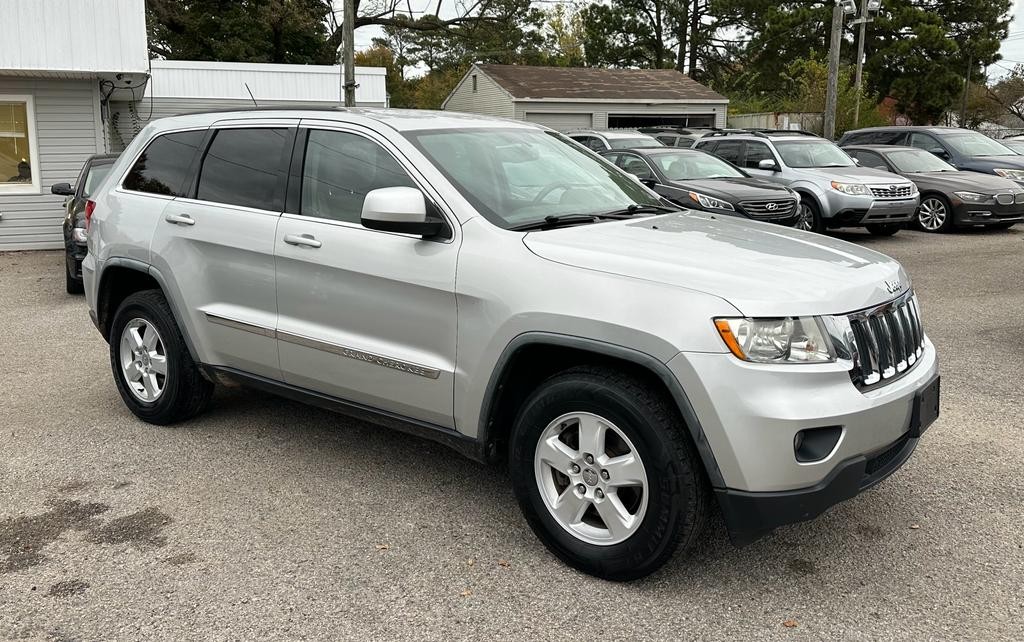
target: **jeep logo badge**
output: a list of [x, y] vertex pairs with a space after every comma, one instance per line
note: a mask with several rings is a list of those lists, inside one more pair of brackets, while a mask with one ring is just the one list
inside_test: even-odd
[[886, 289], [890, 294], [894, 294], [898, 292], [903, 288], [899, 280], [887, 280], [883, 282]]

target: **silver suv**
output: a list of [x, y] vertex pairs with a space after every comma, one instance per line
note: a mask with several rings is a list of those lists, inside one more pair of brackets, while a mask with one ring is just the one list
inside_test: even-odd
[[887, 256], [827, 237], [709, 213], [678, 211], [624, 172], [551, 130], [527, 123], [420, 111], [324, 110], [199, 114], [154, 121], [128, 147], [87, 206], [89, 251], [83, 269], [90, 314], [109, 347], [114, 382], [129, 409], [148, 423], [167, 424], [193, 417], [207, 405], [216, 382], [237, 382], [437, 440], [478, 461], [505, 462], [526, 521], [556, 556], [587, 573], [619, 580], [644, 576], [696, 541], [716, 501], [735, 543], [745, 544], [786, 523], [809, 519], [889, 476], [908, 459], [939, 410], [936, 351], [923, 332], [918, 301], [901, 266]]
[[915, 216], [920, 199], [917, 187], [905, 177], [871, 168], [863, 168], [832, 142], [805, 132], [769, 130], [743, 133], [714, 132], [696, 142], [694, 148], [713, 153], [755, 175], [789, 187], [801, 195], [801, 216], [795, 226], [801, 229], [822, 232], [829, 228], [864, 226], [871, 234], [888, 236], [894, 234]]
[[564, 135], [590, 149], [598, 152], [616, 149], [627, 149], [651, 147], [665, 147], [664, 143], [659, 141], [650, 135], [633, 130], [624, 129], [616, 130], [602, 130], [581, 129], [567, 131]]

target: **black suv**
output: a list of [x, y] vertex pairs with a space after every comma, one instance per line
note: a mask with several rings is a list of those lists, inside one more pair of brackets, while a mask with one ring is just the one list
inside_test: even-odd
[[1024, 185], [1024, 157], [999, 142], [973, 130], [949, 127], [902, 126], [872, 128], [850, 131], [844, 134], [838, 144], [843, 147], [857, 145], [901, 145], [919, 148], [932, 153], [957, 169], [997, 175]]
[[66, 212], [63, 224], [63, 233], [66, 256], [65, 265], [66, 291], [70, 294], [83, 294], [81, 266], [87, 252], [85, 215], [86, 201], [103, 180], [118, 157], [118, 154], [98, 154], [87, 158], [74, 187], [68, 183], [59, 183], [51, 186], [51, 193], [68, 197], [64, 204]]
[[792, 226], [799, 218], [798, 195], [787, 187], [751, 176], [729, 162], [702, 151], [676, 148], [646, 148], [630, 150], [610, 150], [600, 154], [666, 198], [686, 208], [782, 224]]

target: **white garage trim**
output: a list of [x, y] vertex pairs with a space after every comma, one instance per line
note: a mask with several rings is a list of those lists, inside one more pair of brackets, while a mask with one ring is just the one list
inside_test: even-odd
[[527, 111], [524, 115], [524, 120], [546, 126], [559, 131], [563, 131], [571, 129], [588, 129], [593, 127], [594, 114], [590, 112], [561, 112]]

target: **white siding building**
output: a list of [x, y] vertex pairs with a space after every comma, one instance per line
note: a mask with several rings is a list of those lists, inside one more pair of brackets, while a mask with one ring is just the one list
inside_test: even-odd
[[[0, 0], [0, 250], [62, 248], [63, 197], [49, 194], [54, 183], [74, 183], [86, 159], [93, 154], [120, 151], [149, 120], [176, 114], [217, 109], [251, 109], [250, 90], [260, 107], [304, 105], [331, 106], [341, 104], [341, 74], [338, 66], [215, 63], [148, 60], [144, 0]], [[356, 68], [357, 102], [360, 106], [387, 106], [384, 68]]]
[[[112, 101], [111, 112], [112, 136], [111, 151], [121, 151], [149, 120], [180, 114], [214, 110], [251, 109], [255, 102], [259, 107], [306, 106], [331, 107], [343, 103], [341, 66], [333, 66], [152, 60], [151, 77], [143, 92], [137, 94], [137, 100]], [[386, 107], [388, 103], [384, 68], [355, 67], [356, 104], [361, 107]]]
[[142, 0], [0, 0], [0, 250], [61, 247], [62, 197], [49, 195], [49, 187], [56, 182], [73, 183], [88, 156], [106, 151], [101, 96], [117, 87], [128, 87], [145, 82], [148, 66], [144, 6]]
[[563, 131], [578, 128], [629, 128], [650, 125], [677, 125], [695, 127], [725, 127], [729, 100], [675, 70], [648, 70], [542, 67], [510, 65], [474, 64], [441, 106], [445, 110], [475, 113], [535, 122]]

